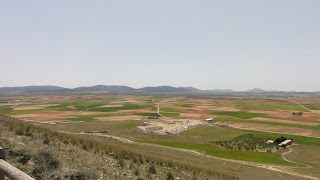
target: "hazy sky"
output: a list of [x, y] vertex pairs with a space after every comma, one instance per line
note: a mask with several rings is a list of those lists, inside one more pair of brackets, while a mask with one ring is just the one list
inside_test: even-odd
[[66, 87], [86, 86], [99, 84], [110, 85], [125, 85], [136, 87], [165, 85], [180, 86], [192, 86], [202, 89], [224, 89], [245, 90], [257, 87], [265, 89], [311, 91], [320, 91], [320, 0], [228, 0], [192, 0], [95, 0], [91, 1], [71, 0], [22, 1], [0, 0], [0, 87], [9, 86], [40, 85], [56, 85]]

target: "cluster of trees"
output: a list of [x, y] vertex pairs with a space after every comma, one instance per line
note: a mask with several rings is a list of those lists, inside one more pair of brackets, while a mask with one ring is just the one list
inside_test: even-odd
[[303, 114], [302, 112], [296, 112], [298, 113], [294, 112], [293, 111], [292, 115], [298, 115], [299, 116]]
[[270, 150], [271, 153], [271, 151], [270, 149], [274, 148], [272, 144], [267, 144], [265, 143], [267, 139], [253, 136], [252, 134], [246, 134], [237, 137], [231, 140], [227, 141], [219, 141], [214, 143], [216, 144], [223, 147], [227, 149], [243, 150], [247, 151], [264, 150]]
[[[287, 138], [282, 136], [279, 138], [277, 138], [274, 140], [274, 144], [277, 145], [286, 140], [287, 140]], [[286, 145], [282, 145], [283, 148], [286, 148]], [[293, 141], [293, 139], [291, 138], [289, 139]], [[277, 148], [278, 150], [278, 145]]]
[[280, 138], [276, 138], [274, 141], [274, 144], [279, 144], [284, 141], [288, 139], [282, 136]]

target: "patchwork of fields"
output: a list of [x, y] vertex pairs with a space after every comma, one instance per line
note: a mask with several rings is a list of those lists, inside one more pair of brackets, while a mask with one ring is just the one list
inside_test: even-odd
[[[72, 133], [82, 133], [90, 131], [106, 131], [109, 137], [120, 137], [141, 144], [154, 145], [196, 151], [210, 156], [240, 161], [270, 165], [285, 170], [296, 171], [296, 167], [303, 167], [309, 162], [299, 163], [303, 161], [297, 155], [291, 158], [296, 160], [292, 162], [284, 160], [281, 154], [286, 150], [282, 149], [275, 151], [274, 147], [251, 150], [245, 150], [242, 145], [236, 144], [237, 149], [227, 149], [217, 144], [222, 141], [231, 141], [238, 137], [248, 134], [267, 140], [281, 137], [292, 138], [294, 143], [307, 148], [311, 148], [310, 152], [314, 152], [313, 147], [320, 147], [320, 114], [316, 111], [320, 109], [320, 98], [310, 101], [309, 97], [297, 98], [293, 99], [309, 109], [310, 111], [297, 104], [292, 102], [293, 98], [275, 97], [261, 97], [253, 98], [247, 95], [229, 98], [201, 97], [197, 98], [191, 97], [164, 97], [117, 95], [83, 95], [47, 96], [42, 95], [11, 97], [9, 99], [20, 100], [0, 104], [0, 113], [54, 130]], [[135, 127], [140, 126], [147, 130], [162, 132], [182, 127], [191, 122], [200, 125], [175, 134], [155, 133], [136, 132]], [[299, 173], [320, 177], [320, 173], [316, 173], [320, 166], [316, 162], [309, 171], [300, 169]], [[202, 125], [206, 118], [214, 118], [208, 125]], [[152, 122], [154, 126], [141, 126]], [[0, 100], [7, 100], [9, 97], [0, 97]], [[272, 154], [268, 152], [269, 148], [273, 148]], [[302, 111], [302, 115], [293, 114]], [[302, 149], [294, 148], [298, 151]]]

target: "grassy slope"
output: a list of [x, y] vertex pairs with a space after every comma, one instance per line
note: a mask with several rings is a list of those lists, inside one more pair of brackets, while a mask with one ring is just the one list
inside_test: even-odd
[[320, 151], [320, 147], [303, 145], [298, 145], [300, 146], [293, 146], [290, 148], [294, 151], [293, 152], [286, 155], [286, 158], [289, 160], [300, 163], [305, 164], [311, 165], [313, 167], [311, 168], [300, 168], [296, 170], [299, 171], [302, 173], [306, 174], [320, 178], [320, 157], [319, 153]]

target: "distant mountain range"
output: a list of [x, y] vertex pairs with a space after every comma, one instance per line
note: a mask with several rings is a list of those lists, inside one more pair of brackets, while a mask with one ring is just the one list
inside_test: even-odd
[[146, 87], [138, 89], [139, 91], [152, 92], [186, 92], [191, 90], [189, 90], [184, 88], [178, 87], [178, 88], [170, 86], [160, 86], [156, 87]]
[[[174, 92], [178, 93], [187, 92], [192, 92], [215, 93], [234, 93], [238, 92], [245, 93], [264, 93], [281, 92], [285, 92], [283, 91], [269, 90], [265, 90], [257, 88], [252, 89], [247, 91], [235, 91], [231, 89], [218, 89], [206, 90], [202, 90], [192, 87], [179, 87], [165, 86], [149, 87], [145, 87], [137, 89], [131, 87], [118, 85], [98, 85], [94, 86], [84, 87], [70, 88], [65, 88], [57, 86], [35, 86], [13, 87], [4, 87], [0, 88], [0, 93], [15, 92], [76, 92], [99, 91], [121, 91], [144, 92], [164, 92], [162, 93], [169, 92]], [[320, 91], [316, 92], [314, 93], [320, 93]], [[293, 92], [295, 91], [291, 91], [289, 92]]]
[[99, 85], [95, 85], [97, 86], [85, 87], [80, 87], [72, 89], [72, 90], [77, 91], [129, 91], [134, 90], [136, 89], [126, 86], [113, 86]]
[[23, 87], [4, 87], [0, 88], [0, 92], [31, 92], [48, 91], [53, 91], [62, 90], [66, 89], [66, 88], [55, 86], [25, 86]]

